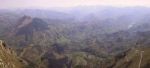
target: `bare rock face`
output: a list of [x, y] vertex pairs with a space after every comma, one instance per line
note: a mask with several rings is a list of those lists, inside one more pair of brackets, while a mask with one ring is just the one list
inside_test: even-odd
[[10, 48], [6, 47], [6, 45], [1, 39], [0, 41], [0, 68], [24, 68], [24, 66], [22, 62], [21, 63], [21, 59], [20, 61], [19, 59], [16, 55]]

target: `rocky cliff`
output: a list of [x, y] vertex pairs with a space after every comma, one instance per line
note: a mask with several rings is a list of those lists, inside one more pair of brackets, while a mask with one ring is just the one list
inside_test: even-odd
[[0, 41], [0, 68], [24, 68], [24, 66], [22, 62], [24, 62], [22, 60], [18, 58], [14, 52], [9, 48], [7, 47], [5, 43], [1, 40]]

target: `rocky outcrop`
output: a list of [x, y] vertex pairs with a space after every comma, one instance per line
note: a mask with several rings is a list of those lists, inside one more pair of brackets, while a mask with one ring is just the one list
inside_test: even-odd
[[0, 41], [0, 68], [25, 68], [22, 62], [22, 60], [21, 60], [16, 56], [15, 52], [14, 52], [9, 48], [7, 47], [5, 43], [1, 40]]

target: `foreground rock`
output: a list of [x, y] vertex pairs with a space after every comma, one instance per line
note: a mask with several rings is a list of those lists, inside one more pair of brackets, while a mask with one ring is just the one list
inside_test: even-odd
[[6, 45], [1, 39], [0, 42], [0, 68], [25, 68], [22, 62], [23, 61], [19, 59], [16, 55], [10, 48], [6, 47]]

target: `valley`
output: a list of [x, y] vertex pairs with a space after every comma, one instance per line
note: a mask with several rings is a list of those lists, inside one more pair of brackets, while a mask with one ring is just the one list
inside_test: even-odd
[[[150, 8], [139, 8], [135, 7], [129, 8], [104, 7], [103, 8], [99, 7], [95, 7], [96, 9], [85, 7], [78, 7], [62, 11], [35, 9], [31, 9], [9, 10], [2, 10], [1, 8], [0, 15], [0, 39], [2, 40], [0, 46], [0, 68], [150, 68], [150, 15]], [[7, 43], [6, 48], [4, 47]]]

